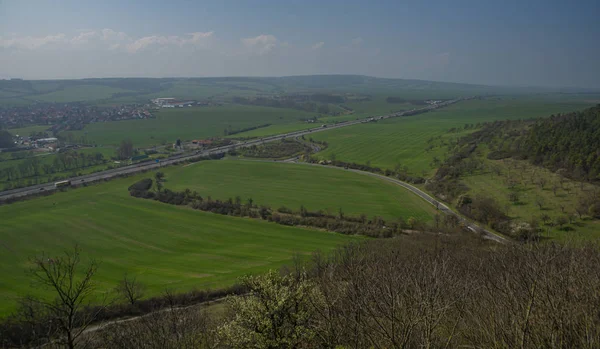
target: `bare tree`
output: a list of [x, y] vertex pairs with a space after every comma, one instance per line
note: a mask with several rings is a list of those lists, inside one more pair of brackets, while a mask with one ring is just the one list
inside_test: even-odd
[[41, 255], [32, 259], [34, 266], [31, 272], [33, 277], [38, 284], [52, 292], [55, 296], [53, 300], [39, 299], [34, 300], [44, 312], [51, 322], [55, 323], [57, 327], [58, 343], [64, 345], [70, 349], [75, 348], [79, 338], [90, 324], [95, 320], [102, 306], [90, 308], [92, 295], [95, 290], [95, 286], [92, 280], [99, 266], [93, 259], [86, 265], [82, 267], [79, 247], [75, 246], [72, 251], [65, 251], [62, 256], [52, 258], [46, 255]]
[[119, 282], [115, 289], [118, 295], [119, 295], [129, 303], [133, 305], [140, 299], [142, 298], [144, 294], [145, 286], [137, 280], [135, 276], [131, 277], [125, 274], [123, 278]]

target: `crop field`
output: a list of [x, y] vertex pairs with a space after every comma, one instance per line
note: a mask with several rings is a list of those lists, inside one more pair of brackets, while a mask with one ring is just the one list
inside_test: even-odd
[[299, 119], [306, 119], [314, 114], [289, 109], [247, 106], [223, 106], [221, 107], [207, 107], [179, 108], [157, 111], [155, 119], [137, 120], [130, 120], [91, 124], [86, 126], [83, 131], [72, 132], [76, 136], [81, 136], [85, 134], [90, 142], [103, 145], [117, 145], [124, 139], [131, 139], [135, 147], [146, 147], [170, 143], [174, 143], [176, 139], [188, 140], [215, 137], [223, 137], [224, 131], [229, 127], [234, 130], [257, 126], [268, 123], [278, 125], [298, 123]]
[[174, 190], [183, 190], [187, 188], [198, 193], [204, 197], [210, 196], [214, 199], [224, 199], [240, 197], [244, 203], [250, 197], [259, 205], [264, 204], [276, 209], [282, 205], [297, 211], [303, 205], [310, 210], [326, 210], [335, 215], [340, 209], [346, 214], [357, 216], [364, 213], [369, 217], [378, 215], [386, 219], [396, 220], [400, 218], [407, 219], [412, 216], [422, 221], [430, 222], [436, 211], [433, 207], [407, 190], [394, 184], [371, 177], [337, 169], [306, 165], [259, 161], [228, 160], [200, 162], [184, 167], [176, 167], [167, 171], [165, 187]]
[[440, 147], [427, 152], [427, 140], [440, 136], [447, 142], [466, 133], [448, 133], [451, 128], [462, 128], [466, 123], [473, 124], [489, 121], [498, 120], [541, 117], [555, 113], [572, 111], [586, 108], [590, 104], [582, 101], [567, 101], [553, 102], [545, 100], [521, 99], [504, 99], [463, 101], [449, 107], [428, 113], [347, 127], [318, 133], [312, 136], [315, 140], [328, 141], [328, 148], [317, 154], [316, 158], [341, 160], [392, 169], [398, 165], [407, 166], [410, 172], [416, 175], [431, 174], [433, 170], [430, 164], [435, 156], [442, 160], [446, 150]]
[[[124, 274], [136, 275], [148, 288], [148, 296], [158, 294], [167, 288], [178, 291], [221, 287], [233, 284], [242, 274], [263, 272], [289, 262], [295, 253], [306, 254], [318, 250], [326, 251], [345, 242], [360, 238], [314, 230], [283, 226], [256, 220], [223, 216], [131, 197], [126, 190], [128, 186], [149, 174], [121, 179], [0, 207], [0, 310], [0, 315], [14, 309], [16, 297], [32, 293], [41, 295], [41, 291], [32, 287], [26, 272], [29, 257], [43, 251], [54, 255], [78, 243], [86, 255], [101, 262], [97, 279], [100, 291], [110, 291]], [[169, 186], [173, 186], [177, 177], [169, 168], [166, 172]], [[188, 180], [193, 178], [194, 165], [186, 168], [191, 170]], [[306, 181], [315, 181], [316, 176], [310, 176]], [[252, 193], [256, 201], [262, 196]], [[298, 188], [302, 184], [289, 182]], [[186, 174], [180, 173], [182, 180], [186, 178]], [[338, 195], [332, 189], [329, 195]], [[180, 168], [172, 168], [175, 173]]]
[[7, 129], [7, 131], [14, 135], [27, 136], [28, 136], [33, 132], [42, 132], [48, 129], [50, 127], [46, 125], [33, 125], [35, 126], [30, 126], [19, 128]]
[[51, 92], [45, 94], [28, 96], [28, 99], [50, 102], [63, 103], [85, 101], [91, 101], [109, 98], [115, 93], [130, 92], [132, 91], [119, 88], [97, 85], [81, 85], [77, 86], [65, 87], [64, 89]]

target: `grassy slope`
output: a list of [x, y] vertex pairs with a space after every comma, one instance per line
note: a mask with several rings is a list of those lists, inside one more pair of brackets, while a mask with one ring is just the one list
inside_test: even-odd
[[201, 162], [185, 167], [179, 167], [167, 172], [167, 180], [166, 187], [175, 190], [191, 189], [196, 191], [205, 197], [209, 195], [214, 199], [223, 199], [232, 198], [239, 195], [245, 203], [247, 198], [252, 198], [255, 203], [268, 205], [276, 209], [282, 205], [297, 210], [303, 205], [310, 210], [324, 209], [336, 214], [340, 208], [347, 214], [358, 215], [363, 213], [369, 216], [379, 215], [387, 219], [407, 218], [413, 216], [423, 221], [430, 221], [434, 213], [434, 208], [408, 191], [396, 185], [373, 178], [341, 170], [312, 166], [267, 162], [235, 161], [223, 161]]
[[[75, 243], [79, 243], [87, 256], [96, 258], [102, 262], [98, 278], [100, 290], [109, 290], [125, 272], [138, 275], [140, 280], [149, 286], [149, 295], [158, 293], [167, 288], [179, 290], [223, 286], [233, 283], [241, 274], [266, 271], [291, 260], [294, 253], [308, 253], [318, 249], [327, 250], [353, 237], [312, 230], [289, 227], [248, 219], [222, 216], [130, 197], [125, 188], [146, 174], [133, 178], [121, 179], [98, 185], [0, 207], [0, 283], [0, 314], [14, 308], [14, 298], [37, 290], [31, 288], [25, 272], [29, 256], [45, 251], [55, 254]], [[174, 175], [167, 171], [167, 177], [173, 180]]]
[[548, 116], [553, 113], [571, 111], [587, 107], [588, 103], [563, 101], [555, 102], [544, 100], [522, 99], [503, 99], [501, 100], [478, 100], [462, 102], [452, 106], [425, 114], [388, 120], [380, 122], [360, 125], [314, 134], [313, 139], [326, 141], [330, 144], [327, 149], [318, 154], [317, 157], [328, 159], [333, 155], [339, 160], [361, 163], [371, 162], [371, 165], [386, 168], [394, 168], [398, 163], [408, 167], [413, 174], [421, 175], [422, 171], [432, 172], [430, 165], [434, 155], [441, 159], [444, 154], [444, 150], [439, 148], [430, 152], [425, 151], [428, 139], [441, 135], [446, 138], [455, 138], [461, 134], [447, 134], [448, 129], [455, 127], [462, 127], [466, 123], [475, 123], [495, 120], [524, 118]]
[[[534, 166], [525, 161], [508, 159], [504, 160], [486, 160], [487, 164], [498, 166], [501, 170], [500, 176], [487, 172], [466, 176], [461, 179], [470, 189], [469, 194], [474, 195], [485, 195], [495, 198], [503, 209], [507, 209], [508, 215], [518, 221], [529, 221], [535, 216], [542, 225], [543, 223], [540, 218], [542, 214], [548, 215], [554, 223], [556, 217], [571, 214], [576, 214], [575, 209], [579, 198], [582, 194], [581, 183], [565, 179], [565, 183], [561, 185], [558, 176], [550, 171], [540, 167]], [[558, 226], [544, 226], [546, 236], [562, 240], [567, 240], [574, 238], [592, 239], [600, 237], [600, 220], [581, 220], [577, 219], [576, 223], [568, 226], [570, 230], [566, 231], [560, 230]], [[520, 183], [514, 188], [520, 195], [520, 202], [516, 204], [509, 202], [508, 195], [512, 191], [508, 186], [507, 179], [511, 177], [515, 179]], [[543, 190], [537, 183], [542, 176], [547, 180]], [[583, 190], [587, 192], [594, 189], [592, 185], [584, 183]], [[542, 198], [544, 207], [540, 209], [536, 203], [538, 197]], [[561, 186], [555, 195], [552, 189], [554, 182]], [[565, 209], [562, 213], [561, 205]]]
[[136, 147], [142, 147], [162, 144], [164, 142], [172, 143], [178, 138], [185, 140], [190, 140], [198, 138], [217, 137], [222, 137], [224, 129], [231, 125], [233, 130], [256, 126], [267, 123], [276, 124], [296, 123], [300, 118], [306, 118], [313, 114], [288, 109], [246, 106], [224, 106], [222, 107], [202, 107], [161, 110], [157, 112], [155, 119], [141, 120], [129, 120], [123, 121], [91, 124], [85, 127], [84, 131], [72, 132], [78, 136], [87, 131], [88, 140], [101, 144], [119, 144], [123, 139], [130, 138]]

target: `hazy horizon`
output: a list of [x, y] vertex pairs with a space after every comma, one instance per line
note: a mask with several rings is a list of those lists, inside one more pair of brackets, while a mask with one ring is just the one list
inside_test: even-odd
[[596, 60], [600, 53], [596, 40], [600, 35], [600, 25], [594, 17], [600, 10], [597, 1], [581, 1], [575, 4], [535, 0], [524, 4], [517, 1], [486, 3], [462, 0], [449, 4], [440, 0], [428, 3], [384, 1], [371, 3], [335, 0], [325, 3], [313, 1], [291, 4], [269, 1], [214, 1], [201, 4], [181, 1], [168, 3], [107, 1], [99, 3], [82, 3], [75, 1], [0, 1], [0, 78], [47, 79], [67, 79], [121, 77], [272, 77], [306, 75], [356, 75], [499, 86], [600, 88], [600, 68]]

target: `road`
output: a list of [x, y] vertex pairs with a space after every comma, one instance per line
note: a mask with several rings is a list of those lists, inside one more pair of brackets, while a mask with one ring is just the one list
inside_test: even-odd
[[[180, 155], [163, 160], [159, 163], [151, 162], [140, 163], [104, 171], [76, 177], [68, 178], [73, 186], [77, 186], [108, 179], [128, 174], [157, 169], [161, 167], [196, 159], [214, 154], [220, 154], [239, 147], [247, 147], [280, 140], [290, 137], [299, 137], [310, 134], [370, 122], [369, 120], [373, 121], [422, 113], [450, 105], [465, 99], [456, 99], [421, 108], [380, 116], [343, 122], [335, 124], [282, 134], [215, 148], [197, 152], [193, 154], [184, 155]], [[9, 190], [0, 192], [0, 201], [14, 199], [20, 197], [55, 191], [56, 189], [54, 183], [45, 183], [27, 187]]]

